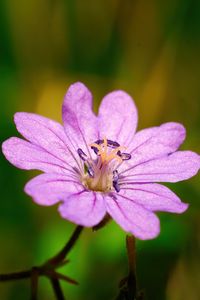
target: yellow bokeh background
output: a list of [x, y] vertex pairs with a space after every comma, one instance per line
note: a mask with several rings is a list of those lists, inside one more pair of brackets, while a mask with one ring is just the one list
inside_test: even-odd
[[[125, 89], [134, 99], [139, 111], [139, 129], [160, 124], [169, 121], [181, 122], [187, 129], [187, 138], [182, 148], [200, 152], [200, 64], [199, 60], [200, 46], [200, 2], [192, 0], [159, 1], [155, 0], [94, 0], [28, 0], [1, 0], [0, 5], [0, 110], [1, 142], [9, 137], [18, 135], [13, 123], [13, 116], [16, 111], [34, 112], [61, 121], [61, 105], [66, 91], [70, 84], [77, 81], [82, 81], [90, 88], [94, 97], [94, 108], [97, 113], [100, 101], [105, 94], [116, 89]], [[198, 300], [200, 293], [200, 254], [200, 191], [199, 176], [188, 181], [168, 186], [180, 196], [183, 201], [191, 203], [189, 209], [184, 215], [159, 214], [161, 221], [161, 235], [153, 241], [137, 241], [137, 265], [139, 285], [149, 300], [180, 300], [185, 299]], [[0, 273], [21, 270], [42, 262], [61, 248], [70, 235], [74, 225], [60, 218], [56, 207], [39, 207], [23, 191], [24, 184], [36, 173], [19, 170], [10, 165], [1, 154], [0, 178], [1, 182], [0, 221]], [[70, 263], [61, 271], [81, 282], [78, 287], [63, 284], [66, 299], [78, 300], [115, 299], [118, 293], [118, 283], [127, 274], [127, 262], [125, 244], [125, 233], [113, 222], [101, 230], [94, 233], [87, 228], [70, 255]], [[0, 299], [11, 300], [29, 299], [29, 284], [27, 280], [0, 284]], [[43, 278], [39, 286], [39, 299], [54, 299], [50, 284]]]

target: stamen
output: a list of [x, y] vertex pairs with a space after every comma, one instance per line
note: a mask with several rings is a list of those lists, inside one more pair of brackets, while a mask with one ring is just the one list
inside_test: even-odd
[[99, 145], [103, 143], [103, 140], [101, 139], [98, 140], [94, 142]]
[[[90, 158], [79, 148], [77, 151], [79, 156], [84, 162], [84, 169], [83, 184], [89, 189], [94, 191], [105, 192], [109, 192], [114, 189], [117, 193], [120, 192], [119, 175], [117, 169], [123, 161], [131, 159], [131, 154], [123, 152], [125, 148], [115, 141], [109, 140], [105, 137], [102, 139], [100, 139], [90, 145], [91, 148], [97, 156], [96, 159]], [[114, 167], [116, 169], [113, 171]]]
[[96, 155], [98, 155], [98, 151], [99, 151], [97, 147], [94, 145], [97, 143], [93, 143], [95, 144], [90, 145], [91, 149], [95, 152]]
[[115, 170], [113, 172], [113, 187], [115, 188], [116, 192], [119, 192], [120, 191], [120, 187], [118, 182], [119, 178], [118, 172], [119, 171]]
[[112, 160], [113, 159], [115, 159], [119, 161], [120, 164], [122, 162], [122, 158], [118, 155], [118, 152], [121, 152], [119, 151], [125, 148], [125, 147], [120, 146], [118, 147], [110, 152], [111, 153], [107, 156], [107, 160], [108, 162]]
[[85, 172], [87, 172], [90, 177], [94, 177], [94, 171], [92, 167], [89, 162], [89, 160], [87, 156], [83, 151], [81, 148], [78, 148], [77, 152], [79, 156], [84, 162]]
[[117, 154], [120, 156], [123, 161], [126, 160], [130, 160], [131, 158], [131, 154], [127, 153], [121, 153], [120, 150]]
[[113, 148], [119, 147], [121, 145], [115, 141], [109, 140], [107, 140], [109, 146]]
[[[98, 150], [102, 149], [101, 148], [100, 144], [101, 145], [104, 144], [104, 139], [100, 139], [94, 142], [94, 143], [90, 145], [91, 148], [95, 153], [96, 154], [98, 155]], [[116, 148], [120, 146], [120, 144], [115, 141], [114, 141], [107, 139], [107, 146], [111, 148]]]
[[87, 155], [83, 152], [81, 148], [78, 148], [77, 152], [80, 158], [84, 161], [86, 161], [88, 159]]
[[97, 140], [97, 141], [93, 143], [90, 145], [91, 149], [93, 149], [93, 151], [94, 151], [97, 156], [99, 154], [97, 153], [101, 150], [101, 146], [100, 146], [103, 142], [103, 140]]
[[87, 171], [89, 176], [93, 178], [94, 178], [94, 171], [92, 167], [90, 166], [89, 166]]
[[116, 170], [114, 170], [113, 173], [113, 181], [116, 181], [114, 182], [118, 181], [119, 177], [118, 171]]
[[[114, 141], [107, 139], [107, 142], [108, 146], [115, 148], [120, 146], [120, 144], [115, 141]], [[96, 141], [93, 143], [100, 145], [104, 143], [104, 139], [100, 139]]]
[[[107, 140], [104, 136], [104, 139], [102, 140], [98, 140], [94, 143], [89, 146], [94, 150], [95, 154], [96, 154], [100, 156], [103, 163], [105, 162], [107, 163], [112, 160], [115, 159], [119, 161], [120, 164], [123, 160], [125, 160], [129, 159], [129, 158], [128, 154], [122, 155], [121, 151], [119, 150], [123, 150], [127, 148], [120, 146], [121, 145], [116, 142], [111, 140]], [[108, 153], [108, 147], [114, 148], [113, 149], [112, 151]]]
[[118, 183], [119, 182], [113, 182], [113, 186], [117, 193], [121, 192], [120, 191], [120, 187]]

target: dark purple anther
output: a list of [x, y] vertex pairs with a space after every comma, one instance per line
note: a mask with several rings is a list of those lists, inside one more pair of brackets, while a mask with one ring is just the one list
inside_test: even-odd
[[91, 166], [89, 166], [87, 171], [90, 177], [94, 177], [94, 172]]
[[103, 141], [104, 140], [100, 139], [94, 142], [94, 143], [99, 145], [103, 143]]
[[118, 194], [119, 191], [120, 193], [120, 187], [118, 183], [119, 182], [113, 182], [113, 186]]
[[119, 175], [118, 176], [118, 171], [116, 170], [114, 171], [113, 172], [113, 187], [115, 188], [116, 192], [119, 192], [120, 191], [120, 187], [118, 183]]
[[88, 160], [87, 159], [87, 155], [81, 150], [83, 149], [78, 148], [77, 152], [80, 158], [84, 161]]
[[99, 151], [95, 146], [91, 146], [91, 149], [96, 153], [94, 154], [98, 155], [98, 151]]
[[[114, 148], [121, 146], [120, 145], [120, 144], [114, 141], [107, 139], [107, 143], [109, 147], [110, 146]], [[99, 145], [100, 145], [104, 143], [104, 140], [102, 139], [100, 139], [94, 142]]]
[[119, 171], [115, 170], [113, 172], [113, 182], [117, 182], [119, 178], [118, 172]]
[[[120, 144], [114, 141], [107, 139], [107, 143], [108, 147], [112, 148], [116, 148], [120, 146]], [[104, 140], [102, 139], [98, 139], [100, 140], [95, 141], [95, 144], [100, 145], [104, 143]], [[96, 155], [98, 155], [98, 151], [99, 151], [95, 146], [91, 146], [91, 149], [94, 151]]]
[[120, 156], [123, 161], [126, 160], [130, 160], [131, 158], [131, 154], [127, 153], [122, 153], [119, 151], [118, 150], [117, 155]]
[[108, 146], [110, 146], [112, 148], [116, 148], [120, 146], [120, 144], [115, 141], [109, 140], [107, 140]]

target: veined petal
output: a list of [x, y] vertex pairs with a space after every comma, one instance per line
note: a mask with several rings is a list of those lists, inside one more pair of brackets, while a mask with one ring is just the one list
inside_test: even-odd
[[68, 197], [64, 203], [59, 206], [59, 211], [62, 217], [77, 224], [84, 226], [89, 227], [96, 225], [102, 220], [106, 213], [104, 201], [102, 195], [99, 193], [84, 191], [86, 192], [80, 192], [75, 194]]
[[170, 123], [166, 123], [158, 127], [147, 128], [136, 133], [133, 139], [128, 147], [128, 152], [132, 155], [131, 160], [127, 162], [126, 166], [122, 166], [127, 169], [132, 168], [138, 164], [154, 159], [165, 156], [176, 151], [182, 143], [184, 141], [186, 133], [185, 129], [182, 124], [171, 122]]
[[52, 120], [39, 115], [30, 113], [19, 112], [15, 114], [14, 119], [17, 129], [27, 140], [43, 149], [52, 154], [57, 158], [64, 161], [66, 163], [74, 163], [72, 153], [69, 148], [69, 144], [62, 125]]
[[92, 143], [96, 140], [98, 136], [97, 129], [97, 118], [92, 110], [92, 96], [90, 92], [84, 84], [78, 82], [72, 85], [71, 85], [66, 94], [63, 105], [62, 110], [63, 121], [66, 134], [69, 140], [74, 147], [74, 151], [81, 147], [84, 151], [88, 150], [88, 145]]
[[176, 182], [180, 181], [185, 180], [196, 175], [199, 170], [200, 166], [200, 156], [194, 152], [188, 151], [177, 151], [171, 155], [139, 164], [127, 172], [122, 173], [120, 181], [124, 183], [127, 182]]
[[2, 150], [6, 158], [10, 162], [15, 166], [22, 169], [31, 170], [31, 169], [40, 170], [46, 172], [66, 174], [71, 173], [73, 174], [75, 172], [71, 169], [68, 169], [68, 165], [62, 161], [51, 154], [47, 152], [41, 148], [33, 144], [22, 139], [16, 137], [12, 137], [5, 141], [2, 145]]
[[133, 137], [137, 126], [137, 110], [132, 98], [128, 94], [123, 91], [114, 91], [105, 96], [100, 104], [98, 117], [99, 125], [100, 138], [106, 137], [111, 140], [119, 142], [121, 145], [125, 146], [129, 144]]
[[106, 196], [106, 203], [107, 211], [111, 216], [125, 231], [130, 232], [136, 237], [143, 240], [155, 238], [159, 234], [160, 230], [160, 225], [159, 220], [156, 215], [152, 212], [137, 204], [132, 201], [128, 201], [123, 198], [119, 194], [116, 196], [112, 194], [110, 196]]
[[175, 213], [182, 213], [188, 208], [188, 204], [182, 202], [171, 190], [164, 186], [156, 183], [150, 184], [134, 184], [126, 186], [126, 185], [122, 186], [120, 192], [120, 196], [126, 201], [132, 201], [142, 206], [151, 211], [165, 211]]
[[32, 197], [34, 201], [38, 204], [46, 206], [54, 205], [54, 204], [67, 198], [69, 195], [74, 194], [80, 192], [84, 190], [84, 187], [76, 180], [74, 178], [70, 178], [69, 176], [58, 174], [41, 174], [28, 182], [25, 187], [25, 191], [28, 195]]

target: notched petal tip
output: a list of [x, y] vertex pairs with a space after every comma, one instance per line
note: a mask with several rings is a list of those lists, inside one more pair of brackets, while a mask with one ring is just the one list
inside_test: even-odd
[[119, 194], [114, 198], [111, 196], [106, 198], [107, 211], [111, 216], [122, 228], [124, 230], [133, 234], [137, 238], [144, 240], [153, 239], [159, 235], [160, 231], [160, 223], [159, 219], [155, 213], [136, 203], [123, 198]]
[[176, 122], [167, 122], [162, 124], [161, 123], [160, 128], [165, 128], [166, 130], [169, 129], [171, 131], [175, 130], [178, 131], [184, 135], [186, 135], [186, 129], [183, 124]]
[[40, 205], [48, 206], [53, 205], [64, 200], [75, 193], [78, 193], [82, 188], [82, 187], [77, 180], [77, 182], [65, 175], [57, 174], [51, 174], [45, 173], [37, 176], [30, 180], [25, 186], [24, 190], [27, 194], [33, 198], [34, 202], [35, 202]]
[[71, 85], [67, 91], [66, 96], [65, 94], [64, 101], [62, 107], [62, 116], [65, 133], [70, 143], [77, 148], [82, 148], [85, 152], [86, 148], [88, 151], [88, 145], [89, 141], [94, 141], [98, 135], [97, 120], [96, 116], [92, 109], [92, 95], [88, 88], [82, 83], [78, 82]]
[[[136, 228], [133, 224], [132, 228], [126, 229], [125, 227], [124, 229], [125, 231], [130, 233], [134, 235], [137, 239], [144, 240], [150, 240], [154, 239], [159, 236], [161, 230], [160, 229], [160, 221], [158, 217], [154, 214], [154, 219], [152, 223], [150, 221], [148, 225], [149, 226], [142, 226], [141, 227], [142, 223], [140, 223], [141, 228]], [[119, 225], [123, 228], [122, 224]]]
[[84, 191], [85, 192], [77, 193], [69, 197], [59, 206], [58, 210], [62, 218], [66, 219], [76, 224], [81, 225], [87, 227], [92, 227], [98, 224], [104, 217], [106, 213], [104, 202], [102, 195], [100, 193], [96, 193], [88, 192]]
[[33, 202], [34, 202], [39, 205], [48, 206], [50, 206], [56, 204], [58, 201], [59, 200], [55, 198], [57, 197], [49, 197], [48, 191], [45, 192], [45, 189], [43, 185], [42, 179], [40, 183], [40, 178], [43, 178], [41, 177], [46, 176], [46, 174], [42, 174], [36, 177], [35, 177], [29, 181], [28, 181], [24, 187], [24, 191], [28, 196], [32, 198]]
[[167, 138], [167, 140], [169, 143], [171, 142], [178, 146], [179, 143], [179, 146], [183, 143], [186, 137], [186, 130], [184, 126], [180, 123], [174, 122], [168, 122], [161, 125], [160, 128], [163, 132], [163, 129], [166, 133], [170, 134], [169, 138]]
[[89, 90], [86, 85], [85, 85], [81, 82], [78, 82], [71, 84], [67, 90], [67, 92], [65, 97], [69, 98], [69, 99], [73, 100], [73, 98], [77, 98], [80, 99], [84, 97], [85, 96], [91, 97], [92, 96], [90, 91]]
[[137, 109], [135, 104], [131, 96], [125, 92], [121, 90], [117, 90], [109, 93], [103, 98], [101, 103], [99, 107], [98, 115], [99, 129], [101, 137], [106, 136], [110, 139], [115, 141], [119, 141], [123, 145], [128, 145], [132, 139], [134, 135], [137, 126], [138, 116]]

